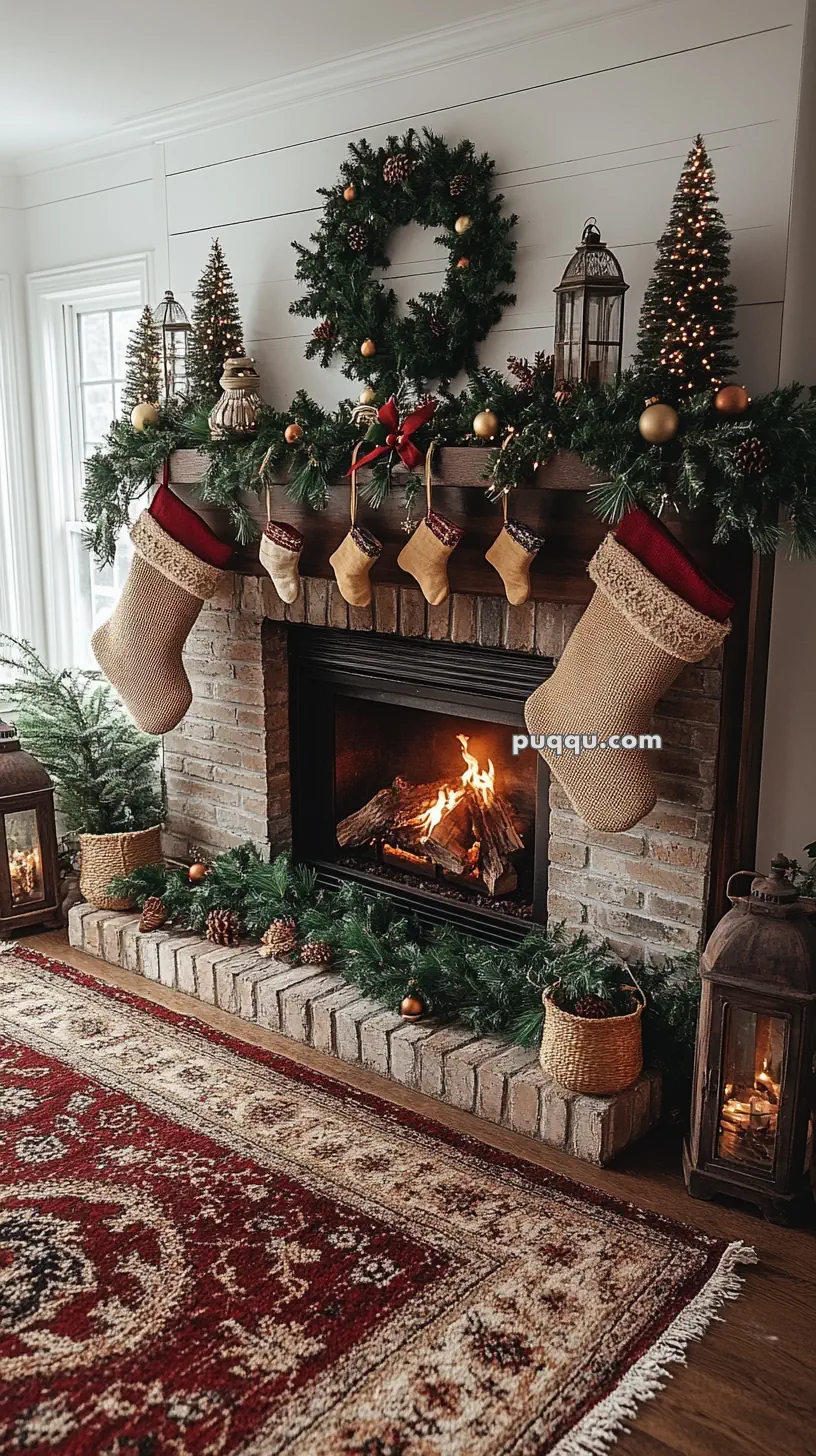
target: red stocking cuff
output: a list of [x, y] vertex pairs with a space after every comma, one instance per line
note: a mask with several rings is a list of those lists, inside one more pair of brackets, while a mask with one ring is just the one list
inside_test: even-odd
[[218, 538], [196, 512], [175, 496], [164, 481], [160, 486], [149, 508], [150, 513], [158, 523], [175, 541], [184, 546], [201, 560], [214, 567], [225, 568], [232, 555], [232, 547]]
[[688, 552], [664, 525], [647, 511], [633, 506], [614, 529], [614, 537], [666, 586], [699, 612], [719, 622], [726, 621], [734, 607], [734, 601], [714, 585], [697, 567]]

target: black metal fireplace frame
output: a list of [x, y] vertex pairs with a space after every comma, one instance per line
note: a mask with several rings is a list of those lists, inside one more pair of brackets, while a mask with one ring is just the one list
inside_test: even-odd
[[[335, 863], [334, 702], [335, 694], [471, 717], [524, 729], [523, 706], [528, 695], [555, 669], [553, 659], [475, 646], [291, 624], [288, 630], [290, 766], [294, 858], [315, 866], [320, 884], [334, 887], [349, 878], [390, 897], [428, 926], [449, 923], [500, 944], [516, 943], [530, 928], [530, 921], [468, 903], [444, 898], [420, 886], [407, 888], [386, 879]], [[533, 880], [533, 923], [546, 923], [549, 828], [549, 771], [538, 755], [536, 786], [536, 827]]]

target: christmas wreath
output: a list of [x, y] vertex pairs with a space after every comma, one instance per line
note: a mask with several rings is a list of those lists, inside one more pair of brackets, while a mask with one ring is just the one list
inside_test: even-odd
[[[447, 382], [460, 371], [476, 367], [476, 347], [516, 297], [501, 287], [514, 281], [512, 229], [518, 219], [502, 214], [502, 196], [493, 192], [494, 163], [486, 154], [478, 155], [469, 140], [452, 147], [426, 129], [420, 136], [412, 129], [375, 150], [364, 140], [351, 144], [337, 186], [319, 191], [326, 200], [321, 218], [310, 238], [313, 248], [297, 243], [297, 277], [307, 290], [289, 309], [293, 314], [320, 320], [306, 349], [307, 358], [318, 356], [324, 368], [339, 354], [345, 376], [366, 381], [384, 395], [408, 383], [421, 390], [430, 379]], [[399, 316], [395, 293], [375, 273], [390, 268], [387, 246], [392, 231], [411, 222], [439, 230], [434, 242], [447, 251], [444, 286], [438, 293], [424, 292], [409, 300], [405, 316]]]

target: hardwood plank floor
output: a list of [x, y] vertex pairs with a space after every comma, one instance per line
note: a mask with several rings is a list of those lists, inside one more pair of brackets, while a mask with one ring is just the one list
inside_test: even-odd
[[636, 1424], [615, 1446], [615, 1456], [816, 1456], [816, 1228], [790, 1230], [772, 1226], [746, 1208], [691, 1200], [686, 1194], [681, 1173], [679, 1138], [657, 1131], [625, 1153], [613, 1169], [597, 1169], [407, 1089], [356, 1066], [352, 1066], [88, 956], [69, 947], [64, 933], [41, 933], [21, 942], [108, 982], [126, 988], [150, 1000], [194, 1016], [209, 1025], [321, 1071], [541, 1165], [727, 1239], [741, 1239], [755, 1248], [761, 1262], [746, 1271], [744, 1293], [689, 1351], [687, 1366], [673, 1366], [675, 1374], [658, 1398], [642, 1406]]

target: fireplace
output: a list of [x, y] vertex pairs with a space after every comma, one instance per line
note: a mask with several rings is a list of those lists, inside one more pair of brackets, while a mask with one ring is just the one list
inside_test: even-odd
[[513, 754], [513, 734], [523, 727], [523, 701], [552, 669], [552, 660], [443, 642], [400, 640], [390, 636], [293, 626], [288, 631], [292, 837], [294, 856], [315, 866], [324, 884], [350, 878], [393, 896], [424, 922], [450, 922], [498, 941], [513, 941], [546, 918], [548, 855], [548, 773], [540, 756], [528, 750]]

